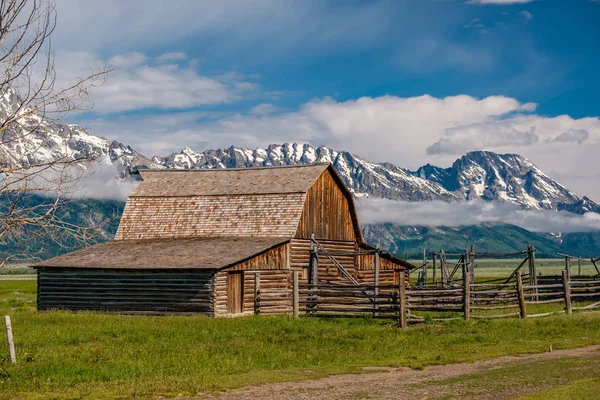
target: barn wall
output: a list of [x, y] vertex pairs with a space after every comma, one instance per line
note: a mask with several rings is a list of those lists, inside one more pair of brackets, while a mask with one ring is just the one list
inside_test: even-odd
[[114, 240], [196, 237], [221, 237], [225, 236], [236, 237], [252, 236], [267, 237], [291, 237], [295, 234], [305, 197], [304, 193], [286, 194], [237, 195], [217, 196], [165, 197], [129, 197]]
[[[402, 270], [406, 268], [384, 257], [380, 257], [379, 266], [380, 264], [380, 285], [394, 285], [398, 284], [398, 279], [395, 271]], [[375, 254], [368, 254], [358, 256], [358, 277], [359, 282], [373, 284], [374, 278]], [[408, 285], [408, 274], [406, 274], [406, 281]]]
[[[261, 314], [291, 313], [291, 276], [289, 270], [261, 270], [259, 271], [244, 271], [244, 313], [241, 315], [250, 315], [254, 313], [254, 287], [256, 274], [259, 273], [260, 285], [260, 300], [261, 304], [260, 311]], [[218, 272], [215, 276], [215, 316], [231, 316], [227, 308], [227, 275], [229, 270], [225, 270]]]
[[[300, 284], [306, 284], [308, 280], [308, 269], [310, 254], [310, 240], [300, 239], [293, 239], [291, 243], [291, 248], [290, 267], [294, 270], [302, 270]], [[318, 265], [318, 281], [322, 284], [351, 283], [348, 279], [344, 277], [331, 259], [326, 256], [319, 256]], [[349, 252], [356, 251], [356, 243], [351, 241], [343, 242], [320, 240], [318, 241], [327, 251], [334, 252]], [[344, 268], [354, 276], [356, 275], [356, 255], [345, 255], [343, 256], [335, 256], [336, 261], [340, 263]]]
[[356, 241], [356, 233], [350, 210], [350, 205], [347, 199], [330, 172], [327, 169], [319, 178], [307, 193], [302, 213], [296, 234], [297, 238], [309, 239], [313, 233], [317, 239], [345, 241]]
[[[341, 255], [335, 256], [336, 261], [340, 263], [358, 282], [370, 285], [374, 284], [375, 257], [372, 253], [368, 255]], [[291, 269], [302, 271], [301, 276], [300, 283], [305, 285], [308, 281], [308, 269], [310, 253], [310, 240], [300, 239], [293, 239], [291, 242], [291, 260], [290, 265]], [[332, 260], [329, 257], [321, 255], [319, 258], [318, 280], [320, 284], [350, 284], [351, 282], [343, 276]], [[380, 285], [392, 285], [397, 284], [397, 279], [394, 271], [405, 268], [380, 256], [380, 270], [379, 277]], [[350, 252], [359, 250], [357, 244], [353, 242], [343, 242], [318, 240], [318, 242], [328, 251], [333, 252]]]
[[213, 315], [214, 293], [214, 271], [200, 270], [112, 270], [61, 268], [38, 268], [38, 310], [62, 309], [75, 310], [97, 310], [133, 313], [156, 314], [194, 313]]
[[289, 244], [284, 244], [252, 258], [227, 269], [227, 271], [239, 271], [243, 270], [247, 271], [266, 270], [287, 269], [289, 262]]

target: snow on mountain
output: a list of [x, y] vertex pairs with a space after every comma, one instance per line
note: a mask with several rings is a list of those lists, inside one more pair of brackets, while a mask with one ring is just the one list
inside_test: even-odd
[[600, 207], [588, 198], [579, 196], [558, 183], [544, 173], [529, 160], [516, 154], [499, 154], [487, 151], [474, 151], [467, 154], [459, 159], [449, 168], [444, 169], [429, 165], [421, 167], [413, 174], [422, 178], [436, 182], [448, 190], [467, 200], [479, 198], [488, 201], [511, 202], [528, 209], [565, 210], [577, 213], [582, 213], [590, 211], [599, 212]]
[[318, 162], [331, 162], [347, 185], [358, 196], [372, 195], [378, 197], [410, 201], [433, 200], [455, 200], [459, 198], [434, 182], [414, 176], [411, 172], [388, 163], [380, 164], [367, 161], [348, 152], [332, 150], [325, 146], [315, 147], [309, 144], [287, 143], [280, 145], [271, 145], [264, 149], [250, 149], [231, 147], [226, 149], [208, 150], [198, 153], [186, 148], [179, 153], [175, 153], [163, 158], [153, 157], [152, 162], [166, 168], [187, 169], [210, 168], [238, 168], [268, 166], [308, 164]]
[[[324, 146], [315, 147], [309, 144], [273, 144], [264, 149], [250, 149], [234, 147], [198, 152], [188, 148], [168, 156], [147, 158], [124, 144], [90, 134], [77, 125], [61, 124], [33, 115], [25, 115], [19, 120], [19, 124], [12, 124], [4, 131], [0, 151], [0, 161], [7, 163], [18, 163], [29, 165], [67, 158], [87, 158], [105, 162], [108, 158], [116, 167], [120, 178], [126, 178], [132, 170], [144, 168], [196, 169], [201, 168], [231, 168], [307, 164], [318, 162], [331, 162], [350, 189], [358, 196], [371, 196], [408, 201], [442, 200], [446, 201], [480, 199], [488, 201], [511, 202], [528, 209], [564, 210], [576, 213], [582, 213], [590, 211], [600, 212], [600, 206], [587, 198], [578, 196], [553, 180], [524, 157], [511, 154], [502, 155], [485, 151], [471, 152], [460, 158], [449, 168], [441, 168], [427, 164], [413, 172], [389, 163], [379, 163], [371, 162], [345, 151], [337, 151]], [[0, 120], [15, 113], [18, 96], [14, 91], [8, 90], [0, 98]]]

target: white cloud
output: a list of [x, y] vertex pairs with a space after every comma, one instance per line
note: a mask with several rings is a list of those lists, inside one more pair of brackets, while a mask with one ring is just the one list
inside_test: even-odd
[[184, 53], [166, 53], [154, 59], [140, 53], [118, 54], [105, 61], [95, 54], [87, 52], [60, 52], [56, 55], [57, 83], [58, 88], [76, 81], [77, 77], [86, 76], [105, 65], [111, 66], [114, 70], [107, 78], [104, 84], [91, 90], [95, 112], [104, 113], [119, 112], [149, 108], [168, 109], [184, 109], [207, 105], [230, 103], [240, 99], [243, 94], [258, 90], [258, 84], [247, 81], [242, 74], [226, 74], [216, 77], [202, 75], [197, 60], [187, 60]]
[[456, 154], [462, 152], [465, 148], [474, 149], [491, 149], [504, 146], [530, 146], [537, 143], [540, 140], [533, 127], [525, 131], [520, 131], [513, 128], [508, 124], [501, 122], [490, 123], [486, 122], [446, 129], [446, 137], [440, 139], [426, 149], [427, 154]]
[[[533, 104], [520, 102], [512, 97], [492, 96], [480, 99], [465, 95], [437, 98], [426, 95], [417, 97], [403, 98], [393, 96], [369, 97], [339, 102], [329, 98], [315, 99], [306, 103], [297, 110], [267, 114], [268, 107], [260, 107], [249, 114], [231, 113], [180, 113], [153, 117], [141, 116], [124, 117], [115, 121], [101, 120], [91, 123], [92, 132], [122, 141], [143, 152], [162, 154], [189, 146], [197, 150], [229, 146], [262, 147], [272, 143], [293, 142], [305, 142], [353, 152], [369, 160], [380, 162], [388, 161], [402, 167], [414, 169], [428, 162], [444, 167], [449, 165], [458, 157], [472, 150], [490, 150], [502, 153], [517, 153], [529, 158], [545, 171], [554, 171], [564, 178], [560, 183], [579, 193], [600, 201], [600, 182], [592, 179], [586, 185], [579, 177], [583, 171], [598, 171], [597, 155], [600, 151], [600, 118], [592, 117], [575, 119], [566, 115], [551, 117], [537, 115]], [[582, 147], [574, 141], [552, 141], [562, 134], [585, 130], [589, 136]], [[427, 148], [445, 138], [443, 151], [430, 151], [427, 155]]]
[[361, 224], [393, 223], [405, 226], [444, 226], [455, 227], [481, 224], [486, 223], [498, 223], [515, 225], [534, 232], [584, 232], [600, 230], [600, 214], [594, 213], [587, 213], [583, 215], [578, 215], [566, 212], [559, 212], [543, 210], [522, 210], [517, 205], [506, 203], [493, 203], [477, 200], [466, 202], [445, 203], [440, 201], [424, 202], [407, 202], [371, 198], [359, 200], [357, 204]]
[[78, 198], [111, 199], [124, 201], [140, 182], [132, 179], [122, 180], [115, 179], [119, 174], [118, 170], [107, 159], [103, 162], [95, 163], [93, 167], [83, 172], [81, 176], [77, 181], [72, 190], [69, 191], [69, 197]]
[[569, 131], [561, 134], [554, 138], [551, 142], [571, 143], [575, 143], [580, 144], [584, 142], [589, 139], [589, 134], [586, 130], [582, 129], [581, 130], [569, 129]]

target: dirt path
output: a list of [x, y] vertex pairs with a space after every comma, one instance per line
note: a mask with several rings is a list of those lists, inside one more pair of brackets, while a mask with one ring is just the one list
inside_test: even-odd
[[[493, 370], [509, 367], [514, 368], [537, 362], [550, 362], [568, 358], [591, 358], [593, 363], [600, 363], [600, 346], [591, 346], [583, 348], [557, 351], [533, 355], [503, 357], [479, 362], [426, 367], [422, 370], [413, 370], [409, 368], [364, 368], [369, 370], [382, 371], [365, 374], [338, 375], [309, 381], [275, 383], [235, 390], [210, 397], [203, 397], [197, 399], [220, 399], [224, 400], [247, 399], [365, 399], [422, 399], [443, 397], [452, 398], [503, 399], [513, 397], [520, 393], [532, 391], [531, 387], [506, 385], [499, 391], [497, 387], [486, 394], [486, 382], [473, 393], [472, 386], [456, 384], [456, 380], [452, 380], [447, 383], [441, 382], [453, 378], [458, 378]], [[543, 382], [534, 389], [538, 390], [544, 387]]]

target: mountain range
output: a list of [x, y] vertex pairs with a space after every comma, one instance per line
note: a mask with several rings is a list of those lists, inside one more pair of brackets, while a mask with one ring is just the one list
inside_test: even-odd
[[[413, 171], [388, 163], [371, 162], [346, 151], [337, 151], [324, 146], [315, 147], [309, 144], [271, 144], [267, 148], [251, 149], [235, 147], [197, 152], [189, 148], [165, 157], [147, 156], [122, 143], [93, 135], [76, 125], [44, 121], [33, 115], [23, 119], [20, 130], [34, 130], [34, 134], [20, 135], [18, 131], [11, 131], [12, 140], [4, 141], [0, 147], [0, 156], [22, 163], [38, 163], [65, 157], [88, 157], [103, 162], [110, 161], [118, 170], [116, 179], [132, 179], [131, 173], [144, 168], [188, 169], [207, 168], [237, 168], [305, 164], [330, 161], [356, 197], [372, 197], [413, 202], [432, 201], [456, 202], [478, 199], [489, 202], [510, 203], [524, 209], [563, 211], [578, 214], [590, 212], [600, 213], [600, 206], [588, 198], [574, 193], [544, 173], [529, 160], [516, 154], [499, 154], [487, 151], [470, 152], [458, 159], [448, 169], [427, 164]], [[501, 241], [503, 245], [493, 244], [503, 251], [525, 246], [528, 234], [546, 248], [549, 254], [562, 249], [566, 235], [541, 235], [521, 230], [517, 236], [514, 230], [500, 224], [472, 227], [451, 228], [409, 227], [389, 224], [363, 226], [366, 238], [395, 252], [437, 245], [462, 248], [465, 241], [476, 242], [488, 237], [496, 242], [499, 234], [522, 237], [523, 242]], [[0, 118], [10, 114], [16, 100], [16, 94], [9, 91], [0, 98]], [[585, 240], [588, 247], [595, 247], [597, 238], [589, 237]], [[84, 198], [73, 202], [87, 202]], [[571, 246], [578, 240], [570, 240]], [[498, 232], [493, 236], [489, 230]]]

